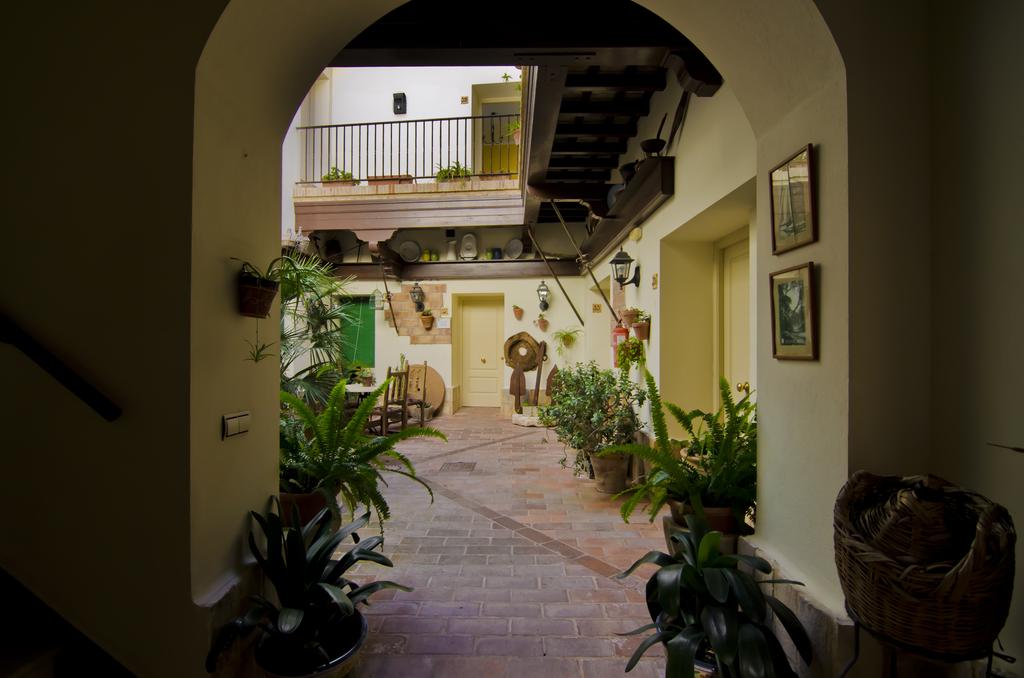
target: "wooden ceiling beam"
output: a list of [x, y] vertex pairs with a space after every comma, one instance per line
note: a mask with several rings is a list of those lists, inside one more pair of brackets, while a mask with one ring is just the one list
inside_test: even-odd
[[577, 168], [615, 169], [618, 165], [618, 157], [595, 157], [576, 155], [569, 155], [564, 157], [552, 157], [549, 162], [549, 168], [556, 169]]
[[607, 181], [610, 177], [610, 171], [577, 170], [549, 169], [546, 173], [548, 181], [581, 181], [602, 182]]
[[637, 135], [637, 125], [635, 121], [619, 124], [613, 123], [587, 123], [583, 122], [559, 123], [556, 128], [555, 133], [556, 138], [561, 137], [593, 137], [600, 138], [605, 137], [625, 139], [631, 138]]
[[656, 71], [637, 71], [621, 73], [605, 73], [599, 72], [571, 73], [566, 77], [566, 90], [601, 91], [638, 91], [649, 92], [662, 91], [666, 86], [666, 72], [660, 69]]
[[587, 98], [570, 98], [562, 100], [560, 112], [565, 115], [600, 115], [642, 117], [649, 114], [649, 102], [647, 98], [639, 98], [608, 100], [594, 100]]
[[610, 142], [578, 142], [561, 140], [554, 143], [551, 150], [552, 154], [566, 155], [583, 154], [602, 154], [618, 156], [626, 152], [627, 146], [626, 141]]
[[542, 183], [534, 185], [528, 185], [527, 189], [530, 196], [536, 198], [541, 201], [602, 200], [606, 198], [609, 186], [602, 184], [594, 184], [580, 183], [576, 184], [554, 183]]

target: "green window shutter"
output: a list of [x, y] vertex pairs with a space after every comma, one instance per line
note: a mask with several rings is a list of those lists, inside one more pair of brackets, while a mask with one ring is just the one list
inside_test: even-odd
[[345, 345], [345, 354], [348, 359], [371, 367], [375, 366], [375, 313], [372, 297], [352, 297], [347, 304], [347, 309], [352, 318], [352, 322], [348, 323], [343, 330]]

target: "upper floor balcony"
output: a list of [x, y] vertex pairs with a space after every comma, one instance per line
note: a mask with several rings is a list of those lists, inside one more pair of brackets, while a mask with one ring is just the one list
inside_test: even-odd
[[340, 229], [358, 232], [395, 230], [399, 228], [522, 225], [525, 207], [520, 183], [522, 116], [516, 113], [393, 121], [304, 126], [297, 127], [301, 161], [293, 194], [297, 227], [306, 232]]

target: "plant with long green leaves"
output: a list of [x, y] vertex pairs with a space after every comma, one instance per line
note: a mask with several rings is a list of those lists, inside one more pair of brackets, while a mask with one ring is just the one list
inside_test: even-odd
[[[733, 399], [728, 381], [723, 378], [719, 383], [722, 406], [717, 412], [710, 413], [697, 409], [686, 411], [671, 403], [663, 403], [653, 376], [645, 370], [654, 445], [623, 444], [603, 450], [602, 454], [623, 453], [635, 455], [650, 463], [653, 468], [642, 483], [620, 494], [629, 497], [619, 509], [626, 523], [641, 501], [648, 500], [648, 516], [653, 521], [669, 498], [687, 502], [694, 508], [713, 507], [730, 507], [740, 526], [756, 506], [757, 454], [756, 406], [747, 393], [738, 403]], [[684, 454], [676, 454], [675, 441], [670, 438], [665, 415], [666, 409], [689, 435]]]
[[588, 363], [574, 365], [558, 372], [558, 387], [552, 394], [551, 403], [540, 408], [540, 419], [544, 425], [553, 428], [559, 440], [576, 450], [574, 469], [578, 474], [589, 467], [589, 456], [606, 447], [632, 441], [635, 434], [640, 428], [640, 422], [633, 405], [643, 406], [646, 395], [644, 390], [630, 380], [626, 373], [600, 369], [593, 360]]
[[[356, 611], [356, 607], [378, 591], [390, 588], [409, 592], [414, 589], [389, 581], [377, 581], [361, 586], [345, 577], [346, 572], [358, 562], [366, 561], [392, 568], [393, 562], [377, 550], [384, 542], [380, 535], [361, 540], [355, 531], [368, 524], [371, 515], [367, 511], [349, 524], [334, 530], [330, 512], [325, 507], [307, 525], [300, 525], [297, 508], [293, 510], [291, 528], [282, 521], [280, 503], [273, 497], [278, 512], [250, 513], [265, 541], [265, 548], [259, 547], [255, 533], [251, 530], [248, 539], [249, 549], [265, 577], [274, 588], [277, 603], [261, 595], [250, 596], [252, 608], [220, 629], [206, 658], [206, 670], [211, 673], [216, 670], [219, 656], [241, 638], [258, 629], [262, 632], [256, 657], [275, 663], [276, 672], [297, 675], [314, 673], [333, 659], [332, 650], [347, 640], [343, 636], [359, 632], [359, 627], [346, 623]], [[334, 553], [349, 536], [356, 545], [339, 559], [331, 559]]]
[[472, 176], [472, 171], [471, 167], [463, 165], [457, 159], [455, 162], [445, 167], [438, 165], [438, 170], [435, 177], [436, 181], [440, 182], [468, 178]]
[[624, 578], [644, 564], [653, 563], [659, 567], [646, 584], [646, 600], [652, 623], [622, 635], [633, 635], [653, 631], [637, 648], [626, 666], [626, 672], [631, 671], [645, 652], [658, 643], [664, 644], [667, 658], [665, 678], [693, 678], [696, 661], [709, 649], [713, 651], [713, 662], [722, 678], [750, 678], [766, 676], [796, 677], [786, 654], [771, 626], [769, 613], [773, 613], [792, 641], [804, 663], [810, 665], [812, 658], [811, 644], [805, 629], [794, 613], [783, 602], [761, 589], [766, 584], [803, 585], [796, 581], [784, 579], [756, 580], [739, 565], [770, 576], [772, 569], [768, 562], [756, 556], [721, 554], [719, 547], [722, 533], [708, 530], [702, 517], [691, 513], [687, 518], [688, 530], [675, 530], [671, 536], [674, 554], [650, 551], [617, 577]]
[[[369, 418], [378, 399], [391, 382], [388, 378], [347, 417], [345, 410], [345, 383], [338, 383], [331, 392], [323, 410], [317, 414], [305, 401], [283, 390], [280, 397], [285, 408], [280, 423], [280, 482], [282, 491], [301, 493], [319, 492], [327, 498], [329, 507], [334, 507], [339, 494], [352, 515], [363, 506], [371, 507], [376, 513], [383, 530], [383, 521], [390, 517], [390, 508], [381, 490], [387, 483], [382, 473], [389, 472], [409, 478], [423, 486], [433, 499], [433, 493], [428, 485], [418, 478], [410, 460], [394, 448], [397, 443], [416, 437], [432, 437], [447, 440], [446, 436], [436, 429], [412, 427], [382, 436], [369, 436], [365, 432]], [[398, 465], [386, 465], [385, 460], [394, 460]]]

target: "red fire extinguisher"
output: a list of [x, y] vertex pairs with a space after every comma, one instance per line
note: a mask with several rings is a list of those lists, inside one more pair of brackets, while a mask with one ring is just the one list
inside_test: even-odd
[[618, 346], [625, 341], [629, 336], [629, 331], [620, 323], [612, 330], [612, 342], [614, 362], [615, 368], [618, 368]]

